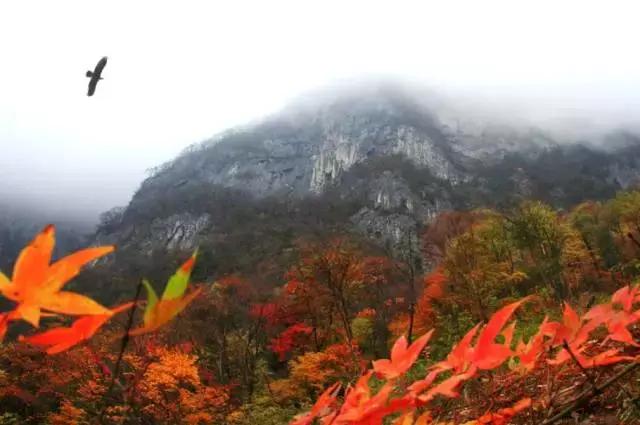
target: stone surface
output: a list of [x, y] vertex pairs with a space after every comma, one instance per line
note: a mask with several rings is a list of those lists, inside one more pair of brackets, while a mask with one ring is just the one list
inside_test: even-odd
[[[404, 238], [417, 245], [416, 231], [442, 210], [485, 204], [502, 197], [540, 197], [554, 203], [571, 202], [591, 195], [576, 188], [576, 180], [584, 179], [586, 186], [606, 185], [592, 196], [608, 195], [637, 181], [640, 167], [637, 138], [625, 136], [624, 149], [632, 149], [632, 155], [581, 147], [571, 150], [538, 129], [522, 127], [518, 128], [461, 119], [430, 109], [406, 92], [381, 88], [323, 97], [309, 104], [295, 105], [261, 122], [225, 132], [203, 143], [189, 147], [177, 158], [155, 169], [143, 183], [123, 215], [122, 223], [110, 231], [97, 234], [99, 240], [147, 251], [155, 249], [189, 250], [204, 239], [214, 240], [235, 230], [223, 227], [224, 205], [214, 211], [205, 202], [220, 189], [232, 190], [253, 202], [281, 202], [294, 204], [303, 199], [333, 193], [340, 201], [358, 204], [348, 221], [354, 229], [380, 243], [399, 248]], [[190, 200], [170, 203], [164, 200], [173, 193]], [[556, 160], [560, 162], [549, 171], [544, 167]], [[578, 174], [565, 176], [567, 170]], [[260, 217], [270, 214], [262, 210]]]

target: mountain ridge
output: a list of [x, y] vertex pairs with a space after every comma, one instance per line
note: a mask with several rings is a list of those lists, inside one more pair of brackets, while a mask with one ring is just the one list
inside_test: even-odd
[[303, 98], [278, 113], [254, 123], [225, 131], [204, 142], [188, 146], [178, 157], [153, 169], [126, 206], [103, 213], [91, 243], [117, 245], [117, 254], [103, 261], [105, 268], [122, 262], [118, 273], [154, 274], [158, 256], [171, 260], [199, 246], [212, 265], [197, 272], [203, 278], [256, 268], [260, 262], [286, 255], [297, 238], [347, 232], [397, 255], [420, 250], [419, 231], [441, 211], [489, 206], [507, 209], [525, 197], [539, 198], [561, 209], [586, 199], [603, 199], [635, 184], [640, 176], [640, 138], [630, 131], [610, 133], [611, 149], [586, 141], [560, 142], [542, 129], [531, 126], [509, 126], [503, 121], [467, 124], [463, 115], [457, 121], [446, 108], [446, 102], [437, 98], [420, 99], [420, 93], [393, 84], [360, 88]]
[[[224, 258], [230, 263], [210, 270], [212, 274], [244, 269], [265, 256], [272, 258], [290, 247], [295, 237], [332, 228], [350, 232], [398, 254], [402, 251], [420, 249], [418, 231], [441, 211], [486, 206], [507, 207], [523, 197], [541, 198], [558, 207], [566, 207], [585, 199], [603, 199], [635, 183], [640, 175], [640, 139], [631, 133], [625, 134], [626, 142], [612, 150], [583, 143], [561, 143], [537, 128], [513, 128], [503, 125], [490, 125], [474, 133], [442, 123], [435, 112], [427, 109], [408, 95], [385, 87], [360, 95], [357, 90], [346, 96], [336, 96], [301, 109], [290, 108], [259, 122], [222, 133], [208, 141], [189, 147], [175, 159], [159, 167], [143, 182], [127, 207], [99, 226], [94, 242], [116, 244], [122, 252], [150, 257], [157, 251], [167, 254], [185, 252], [202, 245], [208, 247], [212, 258]], [[275, 241], [271, 247], [253, 252], [256, 236]], [[241, 261], [230, 256], [230, 251], [249, 256]]]

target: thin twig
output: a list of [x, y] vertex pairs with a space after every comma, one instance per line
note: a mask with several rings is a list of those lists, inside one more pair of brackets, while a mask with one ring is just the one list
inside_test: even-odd
[[640, 363], [634, 362], [627, 366], [618, 373], [600, 385], [589, 388], [581, 393], [575, 400], [575, 401], [560, 412], [554, 416], [542, 422], [542, 425], [549, 425], [557, 422], [565, 417], [585, 403], [592, 399], [596, 395], [600, 393], [623, 377], [631, 372], [640, 366]]
[[[565, 338], [563, 342], [563, 348], [568, 351], [573, 359], [578, 365], [593, 387], [597, 387], [596, 381], [593, 376], [589, 372], [581, 363], [575, 355], [570, 348], [568, 343]], [[623, 383], [619, 383], [619, 386], [622, 391], [631, 401], [634, 405], [634, 407], [640, 411], [640, 400], [633, 396]]]
[[563, 339], [563, 347], [569, 354], [575, 363], [576, 363], [592, 386], [592, 387], [597, 388], [597, 383], [595, 379], [587, 369], [585, 368], [571, 349], [566, 339]]
[[628, 231], [627, 236], [639, 249], [640, 247], [640, 243], [634, 236], [630, 231], [629, 233]]
[[[133, 302], [134, 303], [131, 310], [125, 330], [125, 333], [122, 339], [120, 350], [113, 370], [111, 382], [103, 399], [107, 400], [110, 396], [119, 374], [123, 356], [129, 341], [129, 332], [132, 328], [138, 300], [143, 286], [141, 279], [138, 285]], [[107, 404], [105, 403], [100, 414], [99, 420], [102, 424], [104, 415], [106, 411]]]

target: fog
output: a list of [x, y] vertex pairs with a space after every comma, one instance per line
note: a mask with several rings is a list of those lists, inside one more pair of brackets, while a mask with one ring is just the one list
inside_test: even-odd
[[[36, 210], [94, 219], [101, 211], [127, 203], [148, 169], [172, 158], [186, 146], [205, 139], [225, 129], [277, 111], [300, 94], [331, 83], [380, 75], [429, 87], [455, 101], [456, 107], [484, 118], [491, 116], [566, 127], [569, 121], [583, 132], [632, 125], [640, 107], [640, 60], [637, 18], [640, 7], [635, 2], [543, 1], [449, 1], [445, 2], [303, 1], [164, 2], [158, 1], [37, 1], [0, 2], [0, 148], [3, 161], [0, 170], [0, 199]], [[88, 79], [84, 75], [103, 56], [110, 57], [94, 97], [86, 97]]]

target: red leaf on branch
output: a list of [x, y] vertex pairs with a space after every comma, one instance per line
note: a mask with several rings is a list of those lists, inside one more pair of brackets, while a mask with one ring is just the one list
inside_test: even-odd
[[433, 334], [433, 329], [412, 343], [409, 347], [405, 336], [400, 337], [395, 343], [391, 352], [391, 359], [386, 359], [378, 360], [373, 362], [373, 368], [377, 375], [389, 379], [394, 379], [404, 374], [413, 365]]

